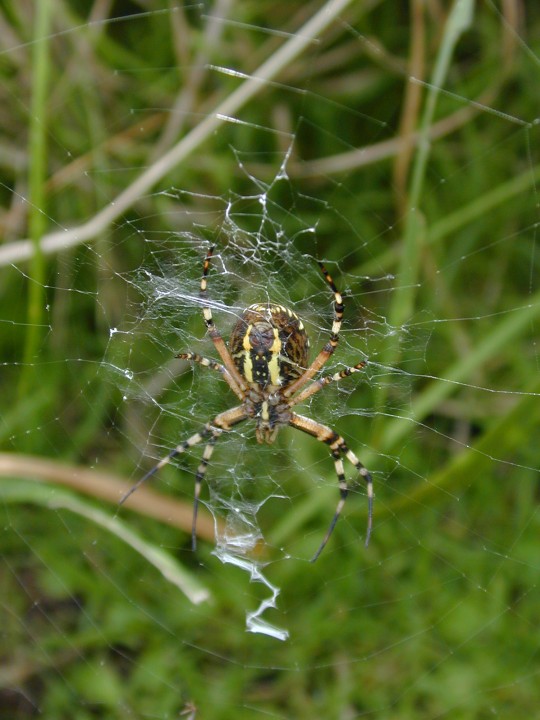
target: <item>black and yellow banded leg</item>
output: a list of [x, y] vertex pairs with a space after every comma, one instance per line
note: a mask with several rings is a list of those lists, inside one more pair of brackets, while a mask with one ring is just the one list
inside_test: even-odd
[[335, 350], [338, 344], [344, 311], [343, 299], [331, 276], [322, 262], [319, 262], [320, 269], [326, 281], [334, 295], [334, 316], [329, 340], [313, 361], [300, 377], [289, 385], [282, 393], [287, 398], [293, 395], [315, 376], [316, 373], [323, 367]]
[[209, 437], [215, 437], [214, 443], [223, 430], [208, 423], [204, 428], [187, 439], [175, 447], [131, 487], [122, 497], [119, 503], [120, 506], [144, 483], [170, 462], [170, 461], [190, 448], [195, 446], [202, 442]]
[[335, 349], [339, 341], [339, 334], [341, 327], [344, 311], [344, 306], [342, 296], [335, 284], [331, 276], [322, 262], [318, 262], [322, 273], [327, 283], [330, 287], [334, 295], [334, 318], [329, 342], [332, 346], [332, 353]]
[[196, 353], [180, 353], [175, 356], [175, 358], [184, 360], [189, 362], [193, 362], [201, 365], [224, 374], [226, 371], [225, 367], [220, 363], [211, 359], [206, 358]]
[[244, 397], [237, 384], [231, 377], [227, 369], [223, 364], [208, 358], [206, 358], [196, 353], [180, 353], [174, 357], [187, 361], [196, 363], [215, 371], [219, 372], [236, 395], [242, 400]]
[[331, 375], [324, 376], [314, 381], [300, 392], [296, 397], [293, 398], [289, 401], [290, 407], [302, 402], [333, 382], [338, 382], [354, 373], [362, 371], [367, 364], [367, 362], [361, 362], [353, 366], [344, 368], [342, 370]]
[[202, 458], [197, 470], [195, 482], [195, 491], [192, 528], [192, 547], [196, 547], [196, 525], [201, 486], [215, 445], [221, 434], [229, 430], [235, 425], [246, 419], [247, 415], [243, 406], [237, 406], [216, 416], [212, 422], [207, 424], [195, 434], [175, 447], [129, 489], [118, 502], [120, 506], [145, 482], [157, 473], [161, 468], [170, 463], [172, 459], [184, 453], [189, 449], [206, 441]]
[[310, 561], [314, 562], [318, 558], [332, 534], [344, 506], [349, 490], [349, 485], [346, 480], [343, 462], [343, 456], [352, 463], [367, 485], [368, 505], [368, 515], [365, 545], [369, 544], [372, 528], [373, 504], [373, 485], [370, 473], [347, 446], [343, 438], [329, 428], [309, 418], [293, 413], [288, 424], [312, 436], [328, 445], [333, 458], [339, 487], [340, 497], [333, 517], [329, 527], [319, 547]]
[[239, 398], [243, 398], [243, 392], [247, 390], [247, 386], [244, 379], [237, 369], [224, 341], [214, 322], [212, 312], [208, 298], [207, 287], [207, 279], [214, 248], [212, 245], [208, 251], [204, 261], [199, 294], [202, 303], [203, 315], [207, 330], [228, 373], [229, 377], [228, 382], [235, 393]]
[[365, 546], [368, 547], [371, 538], [373, 519], [373, 481], [371, 475], [367, 469], [357, 457], [354, 452], [350, 450], [344, 441], [340, 436], [337, 441], [339, 450], [344, 457], [354, 466], [360, 476], [364, 481], [366, 485], [368, 501], [368, 513]]
[[196, 551], [196, 532], [198, 512], [200, 494], [203, 480], [216, 443], [222, 431], [214, 428], [204, 449], [202, 458], [197, 470], [195, 482], [193, 510], [192, 523], [192, 550]]

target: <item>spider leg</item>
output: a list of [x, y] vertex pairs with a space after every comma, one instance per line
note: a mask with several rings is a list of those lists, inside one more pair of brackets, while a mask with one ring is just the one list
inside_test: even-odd
[[196, 531], [198, 512], [200, 494], [203, 480], [205, 476], [207, 468], [215, 446], [221, 432], [221, 429], [220, 432], [212, 432], [212, 433], [205, 447], [202, 458], [197, 470], [195, 483], [193, 509], [192, 524], [192, 550], [196, 551]]
[[221, 358], [229, 376], [228, 383], [238, 397], [243, 398], [243, 392], [247, 390], [245, 381], [237, 368], [219, 331], [215, 325], [209, 303], [207, 291], [207, 278], [210, 266], [210, 262], [213, 255], [214, 246], [210, 246], [204, 261], [203, 270], [203, 274], [201, 278], [199, 296], [202, 302], [203, 314], [208, 333], [214, 344], [218, 353]]
[[295, 397], [289, 400], [289, 406], [293, 406], [302, 402], [333, 382], [338, 382], [354, 373], [359, 372], [366, 366], [367, 362], [364, 361], [357, 364], [355, 366], [347, 367], [334, 374], [321, 377], [306, 387]]
[[209, 368], [224, 374], [226, 371], [225, 367], [221, 364], [211, 359], [206, 358], [196, 353], [188, 352], [190, 353], [180, 353], [175, 356], [175, 358], [184, 360], [189, 362], [193, 362]]
[[236, 382], [234, 382], [225, 366], [211, 359], [206, 358], [196, 353], [190, 353], [180, 353], [174, 357], [190, 362], [193, 362], [221, 373], [224, 379], [236, 395], [243, 401], [244, 396], [237, 386]]
[[338, 290], [331, 276], [322, 262], [318, 262], [324, 277], [327, 283], [330, 287], [334, 295], [334, 317], [329, 340], [302, 375], [288, 386], [283, 392], [285, 397], [289, 397], [299, 390], [323, 367], [335, 350], [339, 341], [339, 334], [341, 327], [344, 310], [344, 306], [342, 296]]
[[368, 498], [368, 519], [365, 546], [369, 544], [372, 528], [373, 502], [373, 485], [370, 473], [347, 446], [343, 438], [329, 428], [309, 418], [293, 413], [288, 424], [312, 436], [328, 445], [333, 458], [339, 486], [340, 498], [330, 525], [318, 549], [310, 561], [316, 561], [330, 538], [338, 520], [349, 492], [349, 486], [346, 480], [343, 463], [343, 456], [347, 458], [354, 466], [366, 483]]
[[208, 423], [199, 431], [175, 447], [129, 489], [122, 497], [119, 502], [119, 506], [123, 505], [128, 498], [147, 480], [153, 476], [173, 459], [187, 450], [207, 440], [201, 461], [198, 467], [195, 480], [195, 485], [192, 530], [192, 548], [196, 549], [196, 525], [200, 493], [202, 482], [205, 476], [207, 467], [213, 452], [215, 444], [222, 433], [230, 430], [233, 426], [246, 419], [247, 415], [243, 406], [238, 406], [215, 416], [213, 421]]

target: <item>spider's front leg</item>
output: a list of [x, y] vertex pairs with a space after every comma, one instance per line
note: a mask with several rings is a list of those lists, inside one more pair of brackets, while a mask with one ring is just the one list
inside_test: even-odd
[[198, 509], [201, 486], [215, 445], [221, 434], [229, 430], [235, 425], [246, 419], [247, 415], [244, 406], [237, 406], [218, 415], [195, 434], [175, 447], [129, 489], [119, 501], [120, 507], [145, 481], [153, 476], [173, 459], [190, 448], [206, 441], [202, 458], [197, 470], [195, 482], [192, 529], [192, 549], [196, 550], [196, 529]]
[[328, 445], [333, 458], [339, 486], [340, 498], [330, 525], [318, 549], [310, 561], [315, 562], [326, 545], [336, 525], [348, 495], [349, 487], [345, 475], [343, 463], [344, 456], [355, 468], [366, 483], [368, 498], [368, 519], [365, 546], [369, 544], [372, 527], [373, 501], [373, 485], [370, 473], [347, 446], [343, 438], [331, 429], [309, 418], [293, 413], [289, 421], [290, 425], [312, 436]]

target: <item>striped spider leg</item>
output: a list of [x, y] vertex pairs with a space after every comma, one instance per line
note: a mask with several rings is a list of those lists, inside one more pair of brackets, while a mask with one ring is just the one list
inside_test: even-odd
[[[245, 409], [241, 406], [237, 406], [218, 415], [197, 432], [174, 448], [155, 465], [128, 490], [119, 501], [119, 505], [123, 504], [140, 486], [176, 457], [184, 453], [189, 449], [201, 443], [206, 442], [201, 461], [196, 471], [192, 523], [192, 550], [196, 551], [196, 529], [201, 486], [216, 443], [222, 433], [229, 430], [238, 423], [246, 419]], [[206, 367], [213, 367], [212, 365], [202, 362]], [[204, 357], [199, 360], [206, 360]]]
[[[289, 424], [328, 445], [333, 458], [340, 491], [340, 498], [330, 525], [324, 538], [311, 560], [313, 562], [318, 558], [328, 541], [334, 529], [342, 510], [349, 492], [349, 485], [346, 480], [343, 462], [343, 456], [352, 464], [366, 483], [368, 496], [368, 520], [365, 544], [366, 548], [371, 538], [373, 510], [373, 484], [371, 475], [368, 471], [346, 444], [343, 438], [330, 428], [316, 421], [293, 412]], [[345, 368], [335, 374], [322, 377], [308, 386], [291, 400], [290, 406], [302, 402], [332, 382], [337, 382], [364, 368], [367, 363], [361, 362], [354, 366]]]
[[[333, 458], [340, 491], [340, 498], [330, 525], [324, 538], [312, 559], [312, 563], [318, 558], [331, 536], [342, 510], [349, 492], [349, 486], [344, 473], [343, 456], [351, 463], [366, 483], [368, 496], [368, 518], [365, 545], [369, 544], [372, 528], [373, 506], [373, 483], [370, 473], [346, 444], [341, 436], [323, 424], [293, 412], [289, 424], [328, 445]], [[323, 263], [318, 262], [327, 283], [334, 294], [334, 319], [329, 340], [311, 364], [300, 377], [285, 390], [286, 396], [293, 395], [288, 402], [291, 407], [304, 401], [333, 382], [337, 382], [363, 369], [367, 363], [361, 362], [352, 367], [347, 367], [336, 373], [322, 377], [305, 386], [326, 363], [335, 351], [338, 345], [344, 310], [343, 298]]]

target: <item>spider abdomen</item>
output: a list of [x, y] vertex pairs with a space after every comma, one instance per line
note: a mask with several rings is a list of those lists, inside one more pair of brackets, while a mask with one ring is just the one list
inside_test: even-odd
[[252, 305], [244, 311], [232, 331], [229, 344], [232, 357], [239, 372], [248, 383], [254, 383], [263, 388], [270, 386], [282, 389], [302, 375], [308, 363], [309, 340], [302, 322], [294, 312], [281, 305], [268, 303]]

